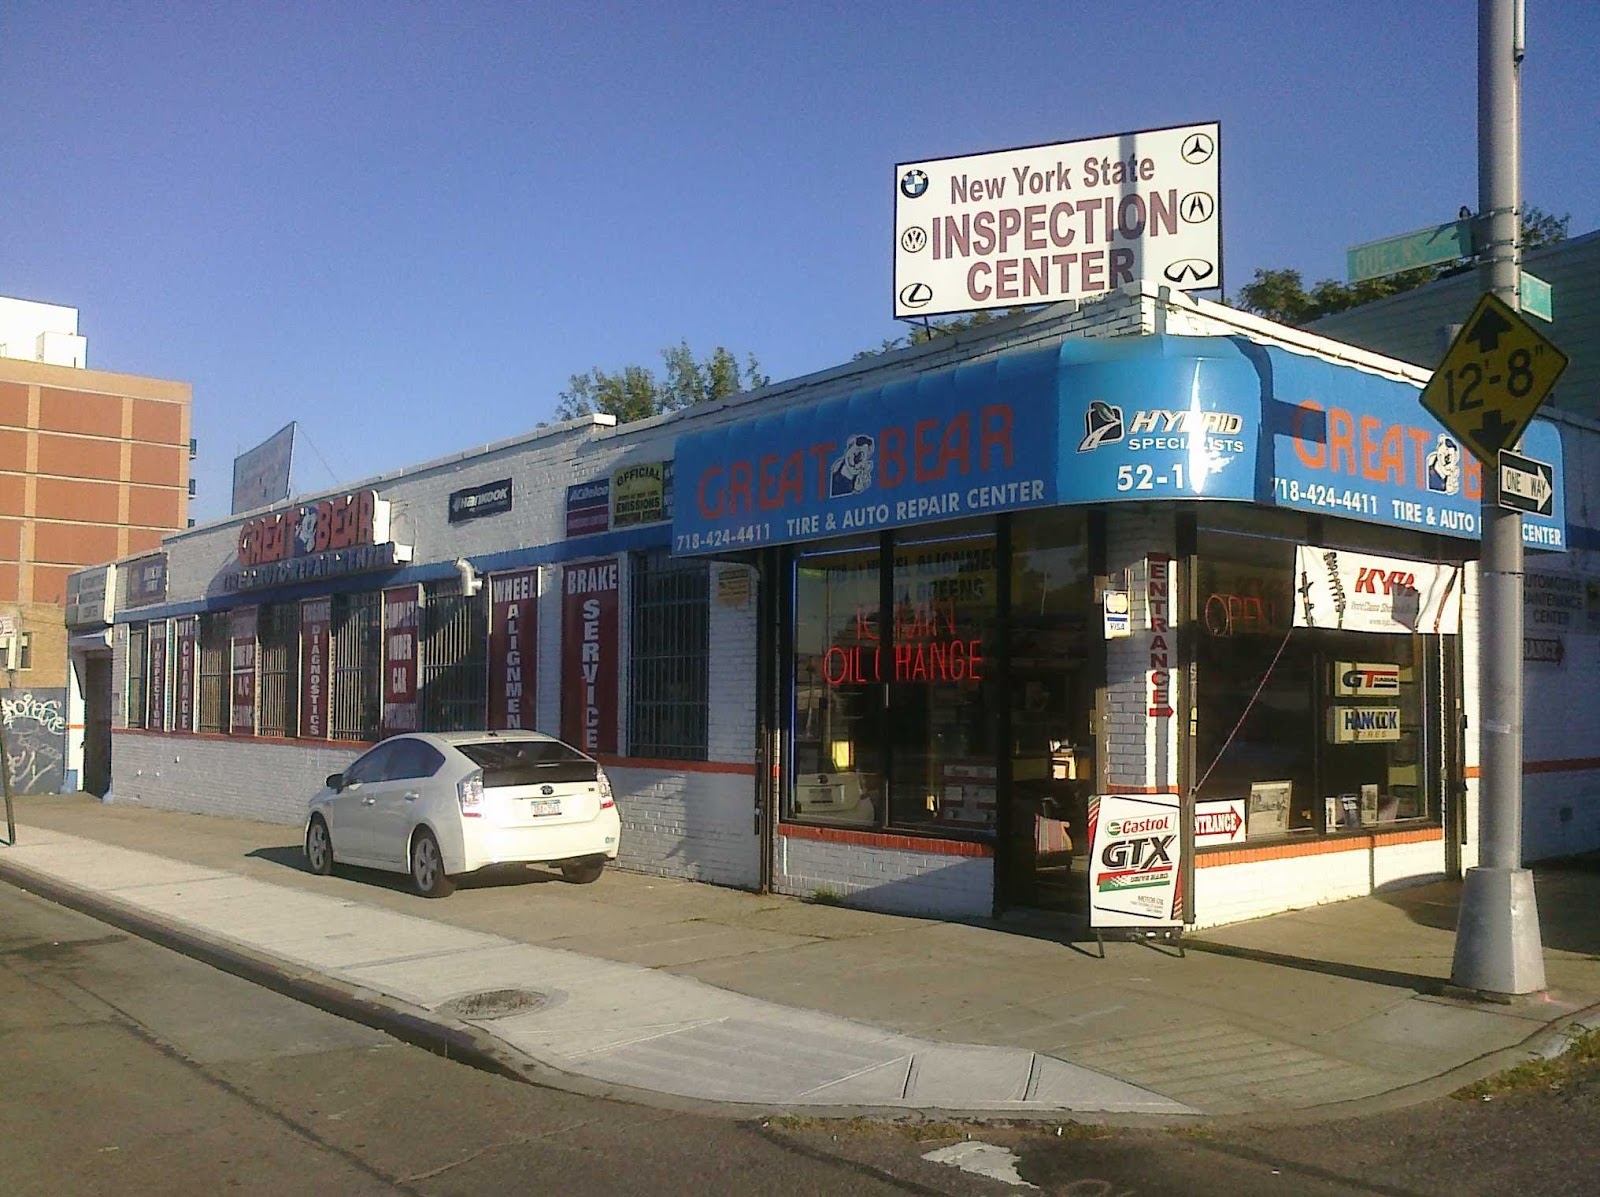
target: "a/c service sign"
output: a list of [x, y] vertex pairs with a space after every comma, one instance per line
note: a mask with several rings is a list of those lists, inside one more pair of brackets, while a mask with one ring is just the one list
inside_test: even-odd
[[901, 318], [1040, 304], [1098, 294], [1141, 279], [1188, 291], [1221, 288], [1220, 125], [1214, 122], [978, 155], [899, 164], [895, 168], [894, 316]]

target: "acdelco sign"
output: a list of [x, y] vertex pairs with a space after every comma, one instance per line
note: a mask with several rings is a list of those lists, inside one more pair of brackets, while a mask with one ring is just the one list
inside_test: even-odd
[[323, 552], [379, 543], [388, 538], [388, 503], [378, 499], [375, 491], [369, 490], [322, 500], [315, 504], [293, 508], [247, 521], [240, 530], [237, 555], [244, 566], [258, 566]]

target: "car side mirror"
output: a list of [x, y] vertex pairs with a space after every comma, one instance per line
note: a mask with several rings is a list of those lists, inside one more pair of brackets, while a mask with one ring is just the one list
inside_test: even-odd
[[333, 791], [338, 792], [342, 790], [344, 782], [344, 774], [336, 772], [327, 776], [325, 780], [325, 785]]

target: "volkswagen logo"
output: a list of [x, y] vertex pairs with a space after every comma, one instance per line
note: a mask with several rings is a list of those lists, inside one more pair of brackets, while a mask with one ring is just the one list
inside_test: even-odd
[[554, 786], [546, 784], [541, 786], [541, 794], [544, 796], [551, 796], [555, 793]]
[[925, 172], [920, 169], [910, 169], [900, 179], [900, 192], [908, 199], [918, 198], [926, 192], [929, 185], [929, 179]]
[[902, 234], [900, 241], [902, 249], [909, 253], [916, 253], [925, 248], [927, 243], [927, 235], [926, 230], [919, 226], [913, 226], [906, 229]]
[[1179, 212], [1184, 222], [1196, 224], [1209, 221], [1215, 213], [1215, 198], [1208, 192], [1196, 191], [1186, 194], [1179, 204]]
[[1215, 152], [1215, 143], [1207, 133], [1195, 132], [1184, 139], [1180, 152], [1184, 162], [1194, 166], [1208, 162]]
[[927, 305], [933, 299], [933, 291], [927, 284], [918, 282], [909, 284], [900, 290], [899, 299], [902, 306], [909, 308], [919, 308]]
[[1170, 282], [1180, 285], [1194, 285], [1210, 277], [1214, 272], [1214, 265], [1207, 260], [1194, 258], [1175, 260], [1163, 269], [1163, 276]]

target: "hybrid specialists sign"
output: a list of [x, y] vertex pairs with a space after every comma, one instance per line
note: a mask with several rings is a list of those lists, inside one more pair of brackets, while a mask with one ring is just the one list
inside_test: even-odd
[[1187, 291], [1221, 288], [1220, 126], [1213, 122], [975, 155], [901, 163], [894, 168], [894, 316], [900, 318], [1053, 302], [1093, 295], [1144, 279]]

